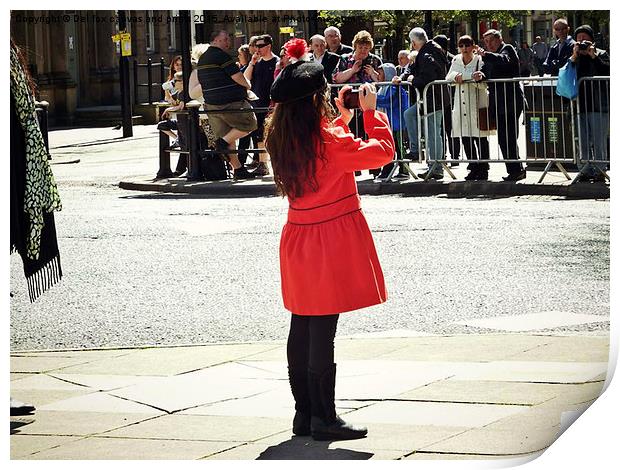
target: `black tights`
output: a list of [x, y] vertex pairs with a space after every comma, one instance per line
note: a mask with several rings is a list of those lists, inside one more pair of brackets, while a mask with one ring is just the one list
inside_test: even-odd
[[292, 314], [287, 346], [287, 358], [289, 367], [297, 369], [310, 369], [319, 374], [334, 364], [334, 341], [339, 315], [305, 316]]

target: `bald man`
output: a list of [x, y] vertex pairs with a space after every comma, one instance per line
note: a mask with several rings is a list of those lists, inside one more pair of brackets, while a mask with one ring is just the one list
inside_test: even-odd
[[575, 41], [569, 34], [570, 28], [566, 19], [560, 18], [555, 21], [553, 27], [554, 33], [558, 39], [556, 42], [550, 49], [546, 59], [543, 65], [546, 73], [557, 77], [560, 68], [564, 66], [572, 54]]

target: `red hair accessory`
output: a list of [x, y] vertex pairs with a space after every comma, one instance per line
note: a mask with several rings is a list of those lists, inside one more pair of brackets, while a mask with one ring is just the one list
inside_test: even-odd
[[298, 60], [305, 54], [309, 51], [309, 49], [305, 40], [301, 38], [294, 38], [285, 43], [284, 48], [286, 52], [289, 57], [294, 58]]

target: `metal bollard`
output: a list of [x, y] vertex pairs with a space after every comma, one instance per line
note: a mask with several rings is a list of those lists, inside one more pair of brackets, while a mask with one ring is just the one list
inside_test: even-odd
[[152, 59], [149, 57], [147, 61], [147, 71], [148, 93], [148, 104], [152, 104], [153, 100], [152, 99], [152, 84], [153, 86], [152, 79]]
[[155, 179], [171, 178], [172, 172], [170, 166], [170, 155], [167, 149], [169, 145], [169, 137], [165, 133], [160, 131], [159, 136], [159, 169]]

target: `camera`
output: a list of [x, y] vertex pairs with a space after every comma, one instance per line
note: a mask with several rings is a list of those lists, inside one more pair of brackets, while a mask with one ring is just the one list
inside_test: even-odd
[[359, 100], [359, 89], [355, 90], [347, 90], [343, 95], [343, 102], [344, 106], [348, 109], [355, 109], [360, 107]]
[[587, 51], [588, 49], [593, 43], [589, 41], [582, 41], [578, 43], [578, 49], [581, 51]]
[[161, 85], [164, 90], [169, 92], [172, 93], [175, 88], [175, 81], [173, 78], [171, 81], [165, 82]]

